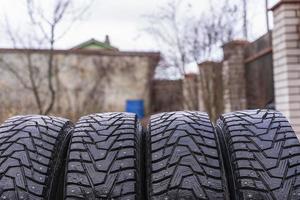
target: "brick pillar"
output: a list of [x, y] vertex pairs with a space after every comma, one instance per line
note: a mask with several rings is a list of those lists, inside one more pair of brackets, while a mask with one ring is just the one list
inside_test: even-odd
[[[202, 87], [204, 86], [200, 83], [202, 82], [200, 74], [199, 73], [198, 84], [198, 110], [202, 112], [207, 112], [205, 108], [205, 104], [204, 101], [203, 96], [205, 92], [204, 92]], [[200, 66], [199, 67], [200, 69]], [[199, 71], [200, 73], [200, 70]]]
[[198, 74], [194, 74], [192, 73], [190, 74], [186, 74], [183, 81], [183, 96], [184, 100], [183, 102], [183, 106], [185, 110], [198, 110]]
[[276, 109], [282, 112], [289, 119], [297, 134], [300, 134], [300, 0], [282, 0], [272, 8], [274, 17], [273, 40], [274, 77], [275, 93], [275, 99]]
[[247, 108], [246, 93], [246, 78], [245, 74], [244, 55], [244, 48], [248, 43], [247, 41], [243, 41], [235, 40], [237, 41], [232, 41], [228, 43], [223, 46], [224, 57], [223, 66], [223, 76], [224, 98], [224, 108], [225, 112], [229, 112], [239, 110], [243, 110]]
[[208, 113], [212, 121], [215, 122], [219, 116], [223, 113], [224, 109], [223, 96], [223, 92], [222, 69], [222, 64], [219, 62], [215, 62], [207, 61], [199, 64], [198, 65], [200, 74], [199, 77], [199, 109], [200, 111], [204, 111]]

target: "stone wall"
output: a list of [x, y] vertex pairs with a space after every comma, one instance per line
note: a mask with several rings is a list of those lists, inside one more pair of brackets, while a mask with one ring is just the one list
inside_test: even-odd
[[[78, 51], [70, 51], [56, 50], [54, 57], [55, 68], [58, 75], [56, 76], [54, 81], [57, 94], [56, 103], [54, 108], [52, 114], [63, 116], [75, 119], [82, 115], [89, 113], [119, 111], [125, 111], [126, 100], [135, 99], [142, 99], [145, 103], [145, 114], [151, 113], [151, 85], [155, 67], [159, 59], [159, 54], [155, 53], [121, 52], [107, 52], [76, 50]], [[24, 86], [23, 82], [29, 85], [30, 80], [28, 72], [28, 55], [35, 68], [35, 80], [38, 84], [42, 103], [46, 105], [49, 97], [47, 90], [47, 70], [48, 51], [44, 50], [18, 50], [0, 49], [0, 64], [1, 76], [0, 87], [1, 101], [2, 105], [1, 110], [4, 115], [35, 113], [39, 112], [36, 108], [31, 89]], [[17, 74], [22, 76], [18, 78]], [[14, 74], [12, 70], [16, 70]], [[1, 117], [6, 118], [6, 116]]]
[[288, 117], [297, 134], [300, 134], [300, 0], [282, 0], [272, 8], [274, 17], [273, 40], [274, 73], [275, 95], [276, 109], [280, 111]]

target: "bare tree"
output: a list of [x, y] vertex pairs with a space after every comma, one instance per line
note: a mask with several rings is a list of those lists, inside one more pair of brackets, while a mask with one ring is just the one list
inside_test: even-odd
[[[238, 18], [238, 13], [237, 6], [229, 2], [229, 0], [224, 0], [222, 1], [210, 1], [210, 9], [199, 16], [191, 15], [186, 16], [186, 13], [192, 13], [188, 10], [192, 7], [183, 3], [183, 1], [172, 1], [162, 8], [160, 10], [158, 14], [147, 16], [149, 23], [149, 25], [146, 30], [155, 38], [158, 43], [164, 59], [165, 66], [170, 66], [176, 69], [181, 75], [183, 78], [187, 73], [187, 64], [194, 62], [199, 63], [205, 60], [222, 57], [218, 47], [234, 38], [236, 31], [234, 27]], [[219, 91], [214, 91], [215, 87], [204, 88], [206, 92], [202, 92], [206, 111], [212, 106], [223, 107], [218, 105], [214, 105], [215, 102], [220, 102], [213, 99]], [[191, 101], [198, 101], [194, 98], [195, 96], [194, 81], [187, 81], [185, 82], [190, 85], [185, 86], [188, 95], [185, 95], [184, 102]], [[185, 109], [198, 109], [198, 103], [184, 103], [192, 106]], [[203, 80], [212, 77], [210, 76], [205, 77], [204, 73], [200, 73], [200, 80], [207, 82]], [[203, 88], [206, 84], [201, 84]]]
[[189, 60], [188, 51], [185, 39], [188, 37], [186, 19], [182, 19], [182, 13], [188, 13], [187, 10], [188, 9], [182, 0], [174, 0], [161, 7], [157, 13], [145, 16], [146, 19], [149, 25], [145, 29], [147, 33], [154, 37], [157, 43], [163, 54], [162, 53], [163, 67], [170, 66], [176, 68], [177, 72], [182, 76], [186, 74], [186, 65], [192, 60]]
[[[60, 70], [55, 70], [54, 55], [54, 50], [56, 42], [62, 38], [70, 29], [74, 23], [80, 19], [89, 7], [92, 1], [87, 2], [83, 4], [75, 6], [75, 2], [72, 0], [56, 0], [49, 2], [34, 0], [26, 0], [26, 4], [28, 17], [28, 21], [30, 22], [30, 27], [27, 27], [28, 32], [20, 34], [16, 31], [13, 31], [9, 25], [8, 16], [6, 19], [7, 34], [16, 49], [21, 47], [24, 51], [24, 56], [27, 60], [23, 62], [26, 65], [27, 77], [24, 77], [23, 71], [15, 70], [15, 66], [10, 63], [5, 63], [3, 57], [0, 61], [5, 64], [3, 69], [9, 70], [14, 77], [28, 90], [32, 93], [37, 107], [40, 114], [47, 114], [51, 112], [55, 104], [56, 96], [55, 80], [58, 74], [56, 73]], [[32, 60], [34, 52], [32, 48], [47, 50], [47, 68], [46, 73], [41, 73], [41, 66], [39, 66]], [[40, 88], [41, 81], [47, 79], [47, 87]], [[46, 97], [42, 98], [42, 94], [46, 94]], [[42, 75], [46, 75], [46, 77], [41, 77]], [[43, 7], [43, 4], [48, 5]]]
[[[237, 5], [233, 4], [229, 4], [229, 1], [225, 0], [221, 2], [211, 2], [210, 8], [207, 14], [198, 21], [198, 26], [195, 26], [193, 33], [195, 34], [191, 38], [192, 54], [196, 62], [200, 63], [205, 60], [214, 59], [218, 59], [218, 55], [214, 55], [222, 45], [232, 40], [236, 35], [238, 30], [236, 30], [235, 25], [237, 24], [238, 14]], [[214, 122], [223, 111], [224, 107], [223, 96], [222, 71], [222, 65], [213, 62], [209, 62], [208, 66], [203, 69], [203, 65], [199, 65], [199, 73], [201, 96], [205, 110], [210, 116]]]
[[218, 60], [221, 58], [219, 50], [222, 45], [232, 40], [237, 34], [236, 24], [238, 20], [238, 8], [236, 4], [230, 4], [229, 0], [224, 0], [222, 1], [210, 1], [210, 5], [208, 11], [201, 16], [193, 23], [189, 23], [189, 36], [187, 41], [189, 46], [189, 53], [195, 62], [196, 61], [198, 63], [207, 60]]
[[187, 64], [195, 61], [200, 62], [201, 60], [213, 58], [221, 45], [231, 40], [237, 32], [235, 26], [238, 19], [238, 8], [236, 4], [232, 4], [229, 0], [215, 1], [210, 1], [209, 10], [197, 16], [186, 13], [191, 13], [191, 5], [185, 3], [181, 0], [174, 0], [161, 7], [157, 13], [145, 16], [148, 23], [148, 25], [145, 30], [149, 34], [156, 39], [160, 50], [162, 51], [163, 61], [163, 66], [175, 67], [179, 73], [183, 76], [187, 73]]
[[242, 0], [243, 10], [243, 35], [246, 40], [248, 39], [248, 11], [247, 0]]

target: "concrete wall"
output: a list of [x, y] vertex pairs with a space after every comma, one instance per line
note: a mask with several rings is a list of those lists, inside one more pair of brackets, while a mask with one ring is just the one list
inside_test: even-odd
[[[81, 115], [98, 112], [125, 111], [126, 100], [135, 99], [142, 99], [145, 103], [145, 114], [151, 113], [151, 83], [156, 65], [159, 59], [159, 53], [111, 52], [87, 51], [80, 51], [55, 51], [54, 62], [59, 75], [54, 80], [57, 93], [56, 104], [53, 113], [71, 118], [77, 118]], [[21, 74], [22, 78], [28, 84], [30, 81], [28, 73], [28, 54], [31, 58], [31, 61], [36, 68], [35, 79], [39, 86], [43, 105], [47, 104], [49, 96], [47, 92], [47, 72], [46, 74], [48, 56], [47, 51], [6, 50], [2, 49], [0, 52], [0, 68], [1, 72], [0, 93], [1, 102], [7, 106], [0, 108], [8, 115], [15, 114], [38, 113], [32, 97], [32, 90], [24, 88], [21, 82], [12, 71], [7, 69], [13, 68], [19, 74]], [[15, 108], [17, 110], [6, 111], [11, 108]]]

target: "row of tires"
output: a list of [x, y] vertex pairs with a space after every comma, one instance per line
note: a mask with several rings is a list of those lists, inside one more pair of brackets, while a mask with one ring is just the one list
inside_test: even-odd
[[152, 116], [147, 129], [143, 130], [135, 114], [125, 113], [113, 113], [95, 114], [83, 117], [74, 125], [68, 120], [61, 118], [35, 115], [11, 117], [0, 126], [0, 199], [29, 199], [35, 200], [39, 199], [54, 200], [64, 199], [71, 200], [141, 200], [145, 199], [158, 200], [194, 200], [206, 199], [245, 200], [276, 199], [281, 200], [300, 199], [300, 145], [290, 125], [284, 116], [276, 111], [264, 110], [250, 110], [225, 114], [221, 116], [214, 127], [205, 113], [197, 112], [177, 112], [157, 114]]

